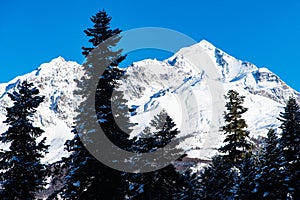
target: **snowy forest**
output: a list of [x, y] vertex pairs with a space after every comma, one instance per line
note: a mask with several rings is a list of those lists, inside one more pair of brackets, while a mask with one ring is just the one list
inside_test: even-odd
[[[224, 124], [220, 128], [225, 137], [222, 146], [217, 149], [218, 153], [209, 161], [205, 167], [196, 170], [189, 167], [185, 169], [179, 169], [173, 163], [155, 171], [144, 173], [130, 173], [117, 170], [109, 167], [99, 161], [86, 149], [81, 136], [90, 132], [82, 132], [80, 121], [74, 122], [73, 139], [65, 142], [65, 148], [69, 153], [69, 157], [65, 157], [60, 161], [50, 164], [45, 164], [40, 161], [47, 154], [49, 146], [45, 143], [46, 138], [37, 140], [44, 131], [39, 127], [35, 126], [32, 117], [45, 97], [40, 94], [39, 90], [32, 82], [24, 81], [18, 84], [16, 91], [8, 94], [13, 103], [11, 107], [6, 108], [6, 118], [4, 122], [8, 127], [7, 131], [0, 134], [0, 141], [8, 145], [7, 149], [0, 149], [0, 199], [6, 200], [21, 199], [74, 199], [119, 200], [128, 199], [137, 200], [141, 199], [146, 200], [225, 200], [263, 199], [272, 200], [300, 200], [300, 107], [296, 99], [291, 96], [278, 118], [282, 124], [276, 129], [269, 129], [267, 137], [257, 141], [250, 140], [248, 126], [243, 116], [249, 109], [243, 106], [245, 97], [234, 90], [229, 90], [225, 96], [225, 103]], [[118, 80], [125, 74], [127, 68], [118, 68], [119, 64], [126, 59], [126, 55], [122, 55], [122, 50], [112, 50], [120, 40], [121, 29], [110, 27], [111, 18], [103, 9], [90, 18], [94, 26], [84, 31], [91, 46], [82, 48], [82, 53], [86, 60], [85, 69], [86, 77], [93, 73], [93, 68], [107, 66], [98, 81], [95, 102], [96, 111], [99, 125], [113, 144], [126, 151], [137, 153], [148, 153], [164, 147], [177, 137], [180, 131], [173, 120], [165, 110], [153, 118], [148, 129], [145, 129], [142, 135], [132, 138], [116, 125], [112, 104], [117, 102], [128, 130], [135, 125], [130, 122], [130, 111], [121, 92], [117, 95], [118, 99], [112, 99], [114, 90], [119, 84]], [[86, 89], [85, 81], [77, 81], [78, 93]], [[103, 51], [93, 51], [101, 44], [106, 46]], [[76, 110], [85, 113], [84, 102]], [[96, 56], [102, 57], [99, 63], [94, 66]], [[180, 147], [170, 150], [172, 154], [178, 152]], [[184, 154], [178, 158], [178, 162], [184, 162]], [[101, 141], [87, 141], [92, 143], [96, 143], [101, 146]]]

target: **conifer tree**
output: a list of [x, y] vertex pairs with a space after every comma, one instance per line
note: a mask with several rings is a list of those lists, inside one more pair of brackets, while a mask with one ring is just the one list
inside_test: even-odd
[[256, 178], [258, 174], [257, 170], [258, 166], [258, 160], [256, 155], [251, 153], [246, 153], [244, 158], [239, 167], [239, 173], [237, 185], [238, 186], [237, 193], [236, 195], [237, 199], [250, 199], [258, 199], [262, 198], [255, 192], [256, 185], [255, 182], [255, 178]]
[[110, 25], [112, 17], [108, 16], [108, 15], [106, 11], [102, 10], [103, 11], [100, 11], [95, 15], [90, 18], [93, 24], [93, 28], [87, 28], [84, 32], [88, 37], [92, 38], [88, 40], [92, 45], [92, 47], [82, 47], [83, 51], [82, 53], [84, 56], [88, 56], [90, 52], [94, 49], [100, 44], [109, 38], [110, 38], [121, 33], [121, 30], [117, 28], [118, 29], [111, 29]]
[[201, 199], [201, 195], [200, 197], [201, 192], [199, 191], [202, 186], [201, 183], [201, 176], [200, 178], [201, 172], [199, 171], [193, 172], [190, 168], [185, 171], [185, 172], [181, 174], [182, 182], [183, 180], [183, 185], [182, 189], [177, 196], [177, 198], [175, 199], [188, 200]]
[[1, 194], [1, 199], [5, 199], [9, 200], [14, 199], [34, 199], [36, 193], [42, 189], [45, 184], [46, 167], [41, 163], [41, 159], [47, 151], [48, 146], [45, 143], [46, 138], [43, 138], [39, 143], [35, 140], [41, 136], [44, 131], [38, 127], [34, 126], [32, 117], [36, 111], [36, 108], [43, 102], [44, 98], [43, 96], [39, 96], [39, 90], [32, 85], [34, 84], [25, 81], [17, 85], [17, 91], [8, 94], [10, 98], [14, 103], [12, 107], [6, 108], [7, 114], [4, 123], [8, 125], [8, 130], [1, 134], [0, 141], [9, 145], [9, 149], [1, 152], [0, 159], [1, 176], [1, 186], [3, 190]]
[[[152, 172], [128, 175], [127, 179], [129, 183], [129, 188], [126, 195], [133, 199], [175, 199], [183, 189], [183, 181], [180, 174], [176, 170], [174, 166], [171, 164], [163, 168]], [[175, 138], [179, 132], [175, 127], [176, 125], [173, 121], [171, 117], [164, 111], [163, 111], [153, 118], [150, 124], [152, 128], [158, 131], [150, 132], [151, 128], [145, 130], [146, 132], [142, 136], [134, 142], [133, 147], [134, 151], [138, 153], [145, 153], [152, 152], [158, 149], [164, 147], [171, 142], [171, 140]], [[171, 154], [180, 152], [180, 149], [166, 149], [163, 156], [165, 157]]]
[[240, 96], [237, 92], [233, 90], [229, 90], [225, 98], [227, 100], [226, 105], [227, 112], [224, 113], [225, 125], [220, 129], [225, 133], [226, 137], [224, 141], [225, 145], [220, 148], [219, 147], [219, 151], [226, 154], [226, 156], [230, 163], [237, 167], [237, 165], [241, 163], [243, 158], [245, 158], [246, 153], [251, 149], [252, 144], [248, 141], [249, 137], [249, 133], [246, 129], [247, 125], [245, 121], [242, 116], [248, 109], [243, 107], [242, 105], [244, 101], [245, 96]]
[[224, 115], [225, 125], [221, 127], [221, 131], [223, 131], [226, 136], [224, 141], [225, 145], [218, 149], [221, 155], [217, 155], [212, 158], [212, 163], [207, 167], [201, 175], [201, 182], [200, 193], [201, 199], [238, 199], [240, 195], [242, 197], [248, 196], [247, 195], [248, 190], [246, 190], [245, 185], [251, 182], [252, 177], [253, 166], [251, 162], [251, 143], [248, 141], [249, 133], [246, 129], [247, 125], [242, 116], [248, 109], [242, 106], [245, 97], [239, 95], [235, 90], [229, 90], [225, 98], [227, 100], [226, 105], [227, 110]]
[[92, 161], [93, 163], [94, 159], [90, 154], [85, 148], [76, 130], [77, 129], [73, 129], [74, 137], [72, 140], [67, 140], [65, 144], [65, 149], [72, 154], [68, 157], [63, 159], [64, 167], [68, 169], [68, 173], [63, 182], [64, 186], [63, 188], [53, 193], [48, 199], [55, 199], [57, 196], [59, 193], [63, 199], [80, 199], [84, 196], [84, 192], [88, 187], [90, 183], [90, 180], [92, 176], [92, 169], [87, 171], [85, 166], [89, 166]]
[[279, 146], [279, 140], [274, 129], [270, 129], [267, 135], [264, 146], [260, 155], [259, 159], [260, 161], [259, 166], [257, 169], [257, 175], [255, 178], [255, 184], [256, 186], [254, 192], [259, 196], [256, 198], [263, 199], [286, 199], [286, 194], [282, 191], [285, 191], [284, 178], [282, 178], [283, 170], [281, 170], [282, 155]]
[[284, 158], [282, 164], [285, 168], [284, 172], [285, 180], [287, 180], [287, 193], [291, 194], [294, 199], [300, 199], [300, 110], [299, 106], [296, 101], [296, 99], [291, 97], [288, 101], [284, 109], [284, 112], [281, 112], [279, 119], [282, 123], [280, 127], [282, 131], [280, 142], [280, 148], [282, 152]]
[[[105, 69], [98, 82], [97, 86], [95, 107], [96, 107], [97, 118], [102, 129], [110, 141], [120, 148], [125, 150], [129, 150], [131, 146], [131, 142], [129, 138], [130, 127], [133, 125], [129, 123], [129, 110], [126, 104], [127, 102], [123, 96], [123, 91], [118, 90], [118, 80], [125, 76], [125, 70], [118, 68], [118, 65], [127, 57], [121, 55], [122, 50], [114, 51], [110, 48], [116, 46], [121, 38], [118, 34], [122, 31], [118, 29], [111, 30], [107, 23], [112, 19], [103, 13], [106, 11], [100, 11], [100, 15], [96, 15], [96, 18], [107, 18], [102, 20], [95, 20], [100, 23], [94, 28], [99, 29], [93, 37], [98, 39], [94, 41], [100, 41], [101, 47], [96, 49], [88, 54], [86, 66]], [[94, 171], [95, 174], [90, 186], [86, 191], [88, 194], [98, 194], [95, 196], [91, 196], [88, 198], [113, 199], [123, 199], [126, 185], [123, 172], [113, 169], [101, 163], [97, 162], [93, 164], [99, 169]], [[96, 141], [98, 146], [102, 146], [102, 141]]]
[[[122, 50], [112, 51], [111, 48], [117, 45], [121, 38], [119, 35], [122, 31], [119, 29], [111, 29], [110, 24], [111, 19], [106, 12], [107, 11], [101, 10], [96, 15], [91, 17], [91, 20], [94, 24], [92, 28], [88, 28], [84, 31], [87, 36], [92, 38], [88, 41], [92, 44], [92, 47], [83, 47], [83, 53], [87, 58], [85, 66], [90, 67], [103, 69], [104, 71], [98, 82], [96, 96], [96, 110], [100, 124], [109, 139], [118, 146], [124, 149], [129, 146], [128, 135], [129, 134], [124, 131], [129, 131], [131, 125], [129, 122], [127, 114], [129, 110], [126, 105], [126, 101], [123, 97], [123, 92], [116, 90], [118, 86], [117, 80], [125, 76], [126, 71], [117, 67], [126, 57], [126, 56], [121, 55]], [[116, 124], [115, 121], [121, 122], [124, 124]], [[119, 112], [113, 114], [112, 111], [113, 107], [115, 112]], [[123, 128], [127, 128], [127, 130], [120, 129], [119, 126]], [[101, 48], [95, 48], [101, 45]]]
[[203, 171], [200, 176], [201, 186], [199, 190], [200, 199], [206, 200], [210, 200], [212, 199], [216, 200], [231, 199], [236, 199], [236, 195], [238, 188], [238, 172], [237, 168], [233, 168], [226, 158], [217, 155], [212, 158], [212, 163], [207, 167]]
[[[123, 98], [122, 93], [117, 91], [113, 94], [116, 87], [116, 82], [120, 77], [124, 75], [125, 71], [115, 67], [126, 57], [121, 55], [121, 50], [117, 51], [110, 50], [121, 40], [118, 35], [121, 31], [117, 29], [112, 30], [109, 25], [111, 20], [105, 11], [101, 11], [90, 19], [94, 23], [93, 28], [88, 28], [85, 32], [88, 36], [92, 38], [88, 41], [92, 43], [92, 47], [83, 47], [83, 55], [87, 56], [83, 67], [86, 75], [77, 83], [79, 90], [74, 94], [84, 94], [86, 99], [79, 107], [79, 115], [76, 121], [76, 126], [83, 127], [90, 127], [88, 123], [93, 123], [94, 119], [85, 120], [92, 116], [95, 111], [93, 106], [96, 106], [96, 111], [99, 122], [104, 132], [111, 141], [123, 149], [128, 146], [128, 134], [123, 132], [116, 123], [112, 110], [112, 102], [119, 102], [115, 106], [123, 110], [117, 109], [118, 114], [122, 114], [124, 124], [129, 121], [126, 116], [127, 111], [126, 102]], [[63, 197], [73, 199], [124, 199], [124, 194], [125, 182], [123, 179], [122, 173], [103, 164], [97, 160], [85, 149], [80, 136], [83, 134], [93, 134], [91, 133], [83, 133], [76, 129], [75, 135], [74, 139], [66, 143], [67, 149], [72, 153], [69, 159], [69, 167], [64, 186], [58, 193]], [[90, 135], [83, 135], [87, 142], [91, 142], [101, 149], [101, 141], [89, 141]], [[90, 102], [95, 98], [88, 89], [97, 86], [96, 97], [96, 102]], [[89, 79], [92, 75], [97, 76], [102, 69], [104, 71], [100, 77]], [[98, 44], [102, 47], [97, 48]]]

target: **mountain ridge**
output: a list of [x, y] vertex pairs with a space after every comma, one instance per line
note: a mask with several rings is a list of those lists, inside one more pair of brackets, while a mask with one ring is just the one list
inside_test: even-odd
[[[278, 127], [279, 123], [276, 118], [283, 107], [289, 96], [295, 96], [300, 103], [300, 94], [289, 86], [276, 75], [266, 68], [259, 68], [249, 62], [239, 60], [219, 49], [207, 41], [203, 41], [190, 47], [185, 47], [169, 58], [163, 61], [149, 59], [132, 63], [126, 70], [127, 79], [121, 79], [119, 89], [123, 91], [130, 107], [135, 107], [135, 113], [131, 118], [132, 122], [140, 123], [134, 134], [141, 132], [149, 123], [154, 114], [158, 112], [160, 107], [166, 109], [179, 127], [188, 122], [187, 130], [182, 130], [181, 135], [190, 134], [190, 138], [182, 142], [191, 157], [208, 158], [214, 153], [213, 149], [222, 143], [222, 134], [216, 131], [209, 135], [212, 113], [212, 98], [208, 97], [211, 92], [206, 80], [207, 76], [204, 70], [197, 71], [191, 62], [187, 60], [185, 55], [191, 55], [197, 58], [200, 54], [207, 57], [220, 75], [218, 82], [224, 87], [224, 92], [230, 89], [235, 89], [246, 97], [244, 106], [249, 107], [249, 112], [244, 116], [251, 127], [252, 137], [265, 136], [267, 128]], [[83, 74], [81, 65], [71, 61], [67, 61], [62, 56], [43, 64], [35, 70], [22, 76], [17, 77], [7, 83], [0, 83], [0, 120], [5, 121], [5, 107], [12, 105], [6, 93], [12, 92], [20, 81], [27, 80], [33, 82], [36, 87], [40, 89], [41, 94], [47, 97], [38, 109], [34, 118], [35, 124], [45, 130], [44, 136], [48, 137], [47, 141], [50, 145], [49, 154], [44, 158], [44, 162], [54, 162], [69, 154], [64, 149], [64, 142], [73, 137], [71, 133], [74, 114], [73, 108], [79, 105], [80, 100], [73, 97], [73, 91], [76, 87], [75, 81], [81, 78]], [[7, 127], [0, 122], [0, 131], [4, 132]], [[205, 153], [198, 150], [204, 149], [205, 143], [209, 147]], [[218, 116], [218, 121], [222, 124], [222, 116]], [[195, 105], [189, 105], [193, 102], [200, 102]], [[185, 107], [189, 110], [184, 111]]]

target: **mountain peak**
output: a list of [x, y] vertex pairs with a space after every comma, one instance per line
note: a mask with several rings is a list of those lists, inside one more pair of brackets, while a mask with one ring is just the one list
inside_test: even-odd
[[179, 54], [183, 54], [187, 52], [196, 52], [196, 53], [204, 50], [205, 51], [210, 52], [214, 52], [217, 47], [216, 47], [211, 43], [206, 40], [201, 40], [200, 42], [188, 47], [185, 47], [179, 50], [180, 51], [176, 53]]
[[57, 66], [57, 67], [62, 66], [67, 64], [65, 63], [69, 63], [71, 61], [67, 61], [61, 56], [56, 57], [58, 58], [53, 58], [50, 62], [42, 64], [39, 68], [43, 67], [45, 65], [49, 65], [54, 67]]
[[206, 40], [202, 40], [197, 44], [200, 46], [205, 49], [212, 50], [216, 49], [216, 47], [211, 43]]
[[61, 56], [58, 56], [58, 57], [51, 60], [50, 63], [62, 63], [67, 61]]

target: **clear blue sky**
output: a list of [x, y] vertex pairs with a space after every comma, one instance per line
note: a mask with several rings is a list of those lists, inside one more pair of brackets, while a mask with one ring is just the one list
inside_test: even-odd
[[112, 18], [112, 26], [126, 30], [139, 27], [149, 26], [170, 28], [186, 34], [198, 41], [205, 39], [237, 58], [249, 61], [260, 67], [267, 67], [278, 75], [292, 87], [300, 91], [300, 65], [299, 61], [300, 55], [300, 1], [296, 0], [250, 0], [246, 1], [236, 0], [216, 0], [212, 1], [206, 0], [151, 0], [147, 1], [139, 0], [41, 0], [16, 0], [12, 1], [1, 1], [0, 6], [0, 82], [6, 82], [14, 77], [35, 70], [42, 62], [47, 62], [56, 57], [62, 56], [67, 60], [73, 60], [80, 63], [84, 60], [81, 51], [81, 47], [87, 45], [87, 38], [82, 31], [92, 25], [89, 18], [100, 10], [105, 9]]

